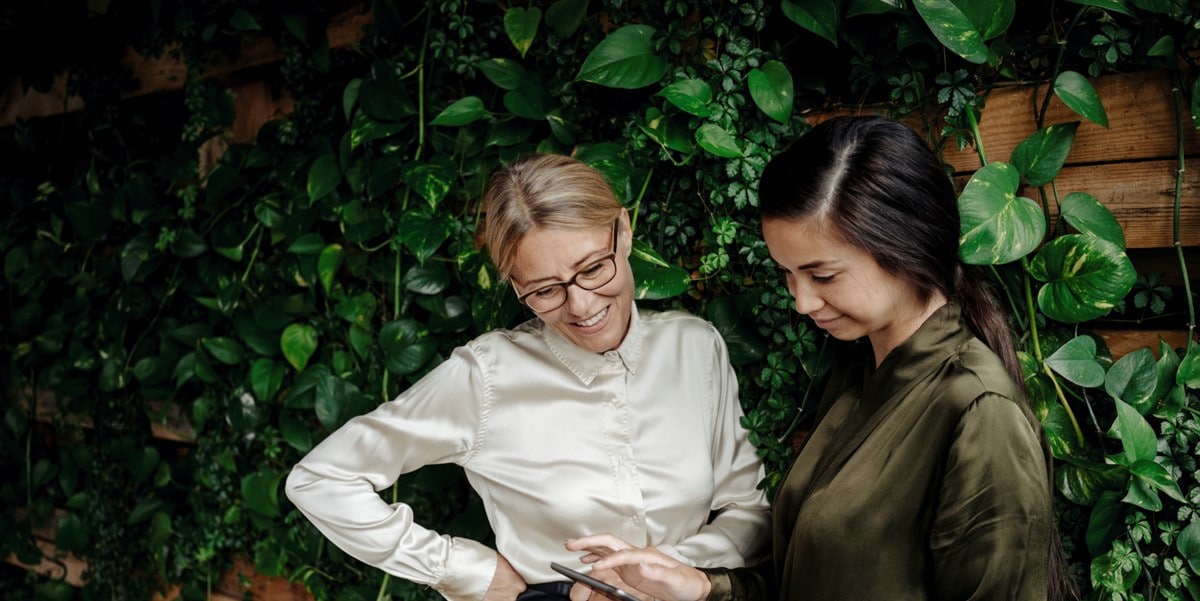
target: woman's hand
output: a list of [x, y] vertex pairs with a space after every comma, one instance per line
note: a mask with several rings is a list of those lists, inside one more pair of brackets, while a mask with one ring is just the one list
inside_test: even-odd
[[497, 566], [490, 585], [483, 597], [483, 601], [513, 601], [527, 588], [527, 584], [506, 559], [502, 555], [498, 555]]
[[[706, 573], [686, 565], [654, 548], [635, 548], [619, 538], [610, 534], [598, 534], [568, 541], [566, 545], [567, 550], [587, 552], [580, 560], [591, 565], [594, 574], [603, 574], [608, 571], [614, 571], [625, 584], [662, 601], [704, 601], [712, 588]], [[576, 585], [572, 590], [572, 601], [584, 601], [586, 597], [576, 599], [575, 592], [581, 585]]]

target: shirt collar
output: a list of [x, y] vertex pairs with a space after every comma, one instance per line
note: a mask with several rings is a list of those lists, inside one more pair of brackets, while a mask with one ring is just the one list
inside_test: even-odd
[[636, 303], [632, 303], [629, 328], [622, 342], [617, 349], [599, 354], [580, 348], [565, 338], [553, 328], [542, 322], [542, 335], [551, 352], [573, 373], [586, 385], [590, 385], [597, 375], [608, 365], [618, 360], [630, 374], [636, 374], [642, 352], [645, 330], [645, 326], [640, 318]]
[[865, 385], [867, 396], [873, 396], [880, 391], [892, 389], [929, 371], [935, 369], [951, 355], [958, 352], [962, 344], [971, 338], [971, 332], [961, 315], [961, 307], [953, 302], [949, 302], [932, 313], [913, 335], [890, 352], [878, 368], [873, 368], [873, 363], [868, 350]]

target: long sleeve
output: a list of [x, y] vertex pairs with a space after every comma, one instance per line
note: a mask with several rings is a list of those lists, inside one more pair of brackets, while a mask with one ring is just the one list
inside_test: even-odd
[[433, 586], [449, 599], [479, 600], [490, 583], [497, 560], [495, 551], [477, 542], [438, 534], [414, 522], [412, 509], [403, 503], [387, 504], [377, 492], [391, 486], [400, 475], [430, 464], [467, 461], [480, 431], [480, 421], [488, 402], [479, 370], [467, 349], [461, 349], [396, 399], [350, 421], [326, 438], [294, 467], [286, 482], [286, 495], [311, 522], [340, 549], [366, 563], [412, 581]]
[[[758, 486], [764, 476], [762, 464], [741, 423], [742, 412], [736, 376], [728, 358], [727, 348], [716, 329], [712, 329], [713, 344], [712, 363], [707, 373], [710, 380], [708, 388], [713, 393], [710, 442], [714, 481], [711, 509], [716, 516], [697, 532], [673, 545], [660, 545], [659, 550], [698, 567], [739, 567], [753, 561], [766, 551], [770, 536], [770, 509], [764, 493]], [[695, 561], [699, 557], [707, 560]]]
[[937, 598], [948, 600], [1030, 600], [1046, 598], [1048, 538], [1052, 522], [1044, 452], [1037, 433], [1017, 403], [1000, 396], [984, 395], [964, 413], [951, 443], [931, 537]]
[[732, 569], [722, 568], [701, 569], [708, 575], [711, 585], [710, 593], [705, 601], [769, 601], [776, 598], [778, 580], [774, 573], [773, 564], [769, 559], [754, 565]]

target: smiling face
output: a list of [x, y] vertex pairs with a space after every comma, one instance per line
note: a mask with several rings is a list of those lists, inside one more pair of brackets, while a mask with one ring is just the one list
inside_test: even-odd
[[927, 302], [922, 302], [911, 285], [887, 272], [866, 252], [845, 242], [835, 231], [810, 219], [764, 219], [762, 223], [763, 236], [772, 257], [785, 273], [789, 290], [794, 298], [796, 311], [812, 318], [816, 325], [838, 339], [848, 341], [866, 337], [870, 340], [878, 365], [888, 353], [914, 333], [931, 313], [946, 302], [943, 296], [937, 294]]
[[[610, 282], [593, 290], [585, 290], [576, 285], [569, 286], [566, 301], [558, 308], [537, 314], [542, 320], [569, 341], [583, 349], [599, 353], [618, 348], [627, 333], [632, 310], [634, 283], [628, 259], [631, 248], [631, 237], [627, 212], [623, 212], [617, 224], [616, 249], [616, 274]], [[512, 283], [518, 295], [523, 295], [553, 284], [569, 281], [573, 277], [594, 267], [613, 252], [613, 230], [611, 226], [582, 230], [554, 229], [535, 229], [524, 236], [517, 245], [511, 275]]]

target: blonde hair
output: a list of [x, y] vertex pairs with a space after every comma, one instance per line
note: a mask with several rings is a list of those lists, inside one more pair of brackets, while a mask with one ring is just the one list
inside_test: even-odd
[[597, 170], [571, 157], [553, 154], [533, 154], [521, 158], [509, 165], [496, 170], [492, 175], [483, 196], [483, 208], [486, 214], [484, 242], [502, 278], [507, 279], [511, 273], [518, 244], [530, 232], [541, 229], [583, 230], [609, 226], [618, 218], [623, 208], [607, 181]]

